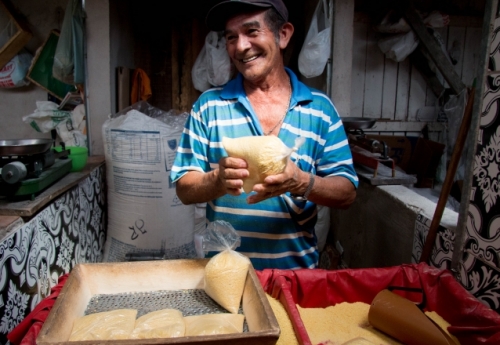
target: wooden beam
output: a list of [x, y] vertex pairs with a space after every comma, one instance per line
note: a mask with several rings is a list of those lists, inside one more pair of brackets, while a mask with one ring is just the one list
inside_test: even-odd
[[428, 31], [421, 18], [415, 10], [412, 3], [405, 1], [402, 5], [404, 10], [403, 12], [405, 18], [419, 39], [421, 44], [426, 50], [428, 54], [452, 89], [457, 95], [465, 89], [465, 86], [454, 70], [453, 66], [443, 52], [440, 46], [436, 40]]

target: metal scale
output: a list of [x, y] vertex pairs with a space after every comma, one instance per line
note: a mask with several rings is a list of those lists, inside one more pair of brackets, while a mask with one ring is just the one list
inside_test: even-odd
[[373, 177], [377, 177], [379, 168], [379, 164], [383, 164], [391, 169], [391, 177], [395, 178], [396, 174], [395, 163], [393, 159], [388, 156], [389, 148], [385, 142], [368, 138], [362, 129], [372, 128], [376, 122], [376, 119], [370, 119], [358, 117], [347, 117], [342, 119], [345, 128], [352, 154], [354, 163], [373, 169]]
[[27, 197], [33, 200], [36, 194], [42, 191], [67, 174], [71, 169], [72, 163], [68, 156], [71, 151], [63, 149], [60, 153], [50, 148], [53, 144], [53, 140], [49, 139], [27, 139], [25, 140], [0, 140], [0, 195], [8, 197]]

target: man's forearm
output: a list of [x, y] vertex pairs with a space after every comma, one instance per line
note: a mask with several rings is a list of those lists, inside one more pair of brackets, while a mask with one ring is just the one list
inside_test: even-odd
[[355, 199], [356, 195], [356, 190], [352, 183], [346, 178], [338, 176], [335, 176], [323, 178], [316, 176], [312, 191], [311, 192], [308, 199], [317, 204], [335, 208], [345, 209], [349, 207]]
[[207, 202], [215, 199], [225, 194], [225, 189], [218, 177], [219, 169], [216, 169], [210, 172], [206, 173], [195, 171], [189, 172], [180, 178], [176, 183], [176, 193], [180, 200], [185, 204], [189, 204]]

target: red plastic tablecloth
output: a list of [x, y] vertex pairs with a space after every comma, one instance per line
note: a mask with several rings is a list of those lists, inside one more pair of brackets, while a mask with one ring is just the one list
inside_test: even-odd
[[15, 327], [7, 336], [8, 340], [15, 345], [36, 345], [36, 338], [41, 329], [61, 290], [69, 275], [69, 273], [59, 277], [59, 281], [57, 285], [51, 289], [51, 294], [44, 299], [24, 318], [22, 322]]
[[[291, 291], [296, 303], [303, 307], [325, 307], [342, 302], [364, 302], [370, 304], [377, 293], [389, 286], [399, 286], [423, 288], [426, 298], [426, 310], [432, 310], [438, 313], [452, 325], [449, 330], [464, 345], [487, 344], [500, 344], [500, 315], [480, 302], [460, 285], [449, 271], [436, 269], [422, 263], [417, 265], [404, 265], [386, 268], [352, 269], [329, 271], [320, 269], [282, 270], [273, 270], [269, 269], [256, 272], [259, 279], [265, 291], [271, 294], [273, 289], [273, 283], [277, 276], [284, 276], [290, 281]], [[39, 303], [29, 315], [6, 336], [13, 345], [35, 345], [37, 336], [68, 276], [60, 276], [58, 285], [51, 289], [51, 294]]]
[[[274, 270], [268, 269], [256, 273], [266, 293], [273, 294], [274, 282], [278, 276], [284, 276], [290, 283], [290, 290], [295, 302], [302, 307], [325, 307], [334, 305], [341, 302], [364, 302], [370, 304], [378, 292], [390, 286], [421, 288], [425, 294], [426, 302], [425, 310], [435, 311], [451, 324], [448, 331], [457, 337], [462, 345], [489, 344], [500, 344], [500, 315], [483, 304], [460, 285], [455, 279], [450, 271], [437, 269], [423, 263], [412, 265], [404, 265], [386, 268], [350, 269], [331, 271], [318, 269], [284, 270]], [[400, 293], [398, 293], [416, 302], [415, 293]]]

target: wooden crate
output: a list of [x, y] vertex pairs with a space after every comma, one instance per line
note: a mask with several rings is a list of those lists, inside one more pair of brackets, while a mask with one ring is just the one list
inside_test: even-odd
[[[5, 19], [5, 25], [10, 21], [14, 24], [16, 31], [14, 35], [0, 48], [0, 69], [2, 69], [30, 40], [33, 36], [26, 22], [16, 14], [15, 10], [7, 0], [0, 0], [0, 22], [3, 26]], [[4, 29], [4, 27], [0, 27], [0, 31]]]
[[[92, 297], [96, 295], [168, 290], [203, 289], [204, 285], [204, 271], [208, 259], [185, 259], [181, 260], [167, 260], [113, 263], [79, 264], [72, 271], [38, 336], [37, 345], [74, 345], [96, 343], [91, 341], [68, 342], [68, 340], [75, 320], [83, 315]], [[140, 339], [99, 341], [99, 344], [229, 344], [247, 345], [256, 344], [271, 345], [277, 342], [280, 331], [279, 326], [262, 287], [252, 266], [248, 273], [242, 298], [242, 307], [248, 327], [248, 332], [233, 334], [157, 339]]]

